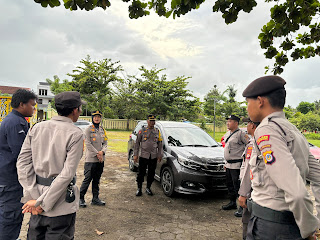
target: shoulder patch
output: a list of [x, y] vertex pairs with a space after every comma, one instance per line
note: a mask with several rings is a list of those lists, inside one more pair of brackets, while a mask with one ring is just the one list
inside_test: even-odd
[[257, 141], [258, 146], [261, 142], [265, 141], [269, 141], [270, 137], [270, 135], [263, 135], [259, 137]]
[[251, 156], [253, 148], [254, 147], [250, 146], [247, 148], [246, 156], [245, 160], [246, 158], [246, 160], [251, 158]]
[[274, 156], [272, 151], [270, 150], [271, 151], [266, 151], [262, 153], [264, 158], [265, 163], [270, 165], [274, 163], [276, 160], [276, 158]]
[[271, 148], [271, 144], [268, 144], [264, 145], [260, 147], [260, 151], [261, 151], [266, 148]]
[[141, 134], [142, 131], [141, 130], [137, 133], [140, 134]]

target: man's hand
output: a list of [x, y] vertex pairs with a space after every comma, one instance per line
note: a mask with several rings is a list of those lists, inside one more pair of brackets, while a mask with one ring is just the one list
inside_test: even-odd
[[36, 200], [29, 200], [28, 202], [23, 205], [22, 209], [23, 209], [22, 213], [26, 213], [28, 212], [32, 214], [33, 215], [37, 215], [42, 213], [43, 211], [43, 210], [40, 206], [36, 207], [35, 208]]
[[138, 156], [133, 156], [133, 159], [136, 164], [138, 161]]
[[239, 205], [244, 208], [247, 208], [246, 202], [247, 198], [243, 196], [239, 196], [238, 201], [239, 201]]
[[305, 239], [309, 240], [317, 240], [317, 238], [315, 234], [311, 235]]
[[156, 160], [160, 163], [162, 159], [161, 157], [160, 157]]
[[103, 151], [99, 151], [97, 154], [97, 159], [98, 157], [99, 162], [103, 162]]

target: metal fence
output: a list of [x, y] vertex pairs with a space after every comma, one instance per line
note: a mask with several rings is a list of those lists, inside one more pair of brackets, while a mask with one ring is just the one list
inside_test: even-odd
[[[138, 120], [117, 119], [104, 119], [106, 118], [102, 119], [102, 125], [105, 129], [120, 130], [133, 130], [135, 127], [138, 121]], [[216, 132], [226, 132], [227, 130], [226, 126], [218, 127], [216, 125]], [[214, 127], [212, 123], [207, 123], [206, 126], [207, 129], [212, 132]], [[79, 119], [84, 120], [90, 121], [91, 123], [91, 117], [87, 116], [80, 116]], [[200, 127], [201, 124], [199, 123], [191, 123], [193, 124]]]

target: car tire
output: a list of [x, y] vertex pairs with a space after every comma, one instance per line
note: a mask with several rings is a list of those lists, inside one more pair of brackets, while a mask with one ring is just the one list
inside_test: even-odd
[[134, 172], [137, 172], [138, 168], [134, 165], [133, 154], [133, 153], [131, 150], [128, 161], [129, 163], [129, 169]]
[[160, 184], [161, 182], [161, 187], [163, 191], [166, 196], [171, 197], [175, 194], [174, 187], [174, 176], [171, 168], [167, 166], [167, 167], [164, 168], [161, 173], [161, 177]]

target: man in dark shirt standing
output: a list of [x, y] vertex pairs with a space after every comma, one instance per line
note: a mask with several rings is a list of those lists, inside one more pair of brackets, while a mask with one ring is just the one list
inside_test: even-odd
[[20, 200], [23, 194], [23, 189], [18, 181], [16, 164], [19, 153], [29, 128], [28, 123], [24, 117], [31, 117], [35, 109], [37, 96], [33, 92], [23, 89], [19, 89], [13, 94], [11, 104], [13, 109], [11, 113], [8, 114], [1, 124], [0, 129], [0, 240], [13, 240], [18, 239], [23, 218], [21, 211], [22, 204]]

